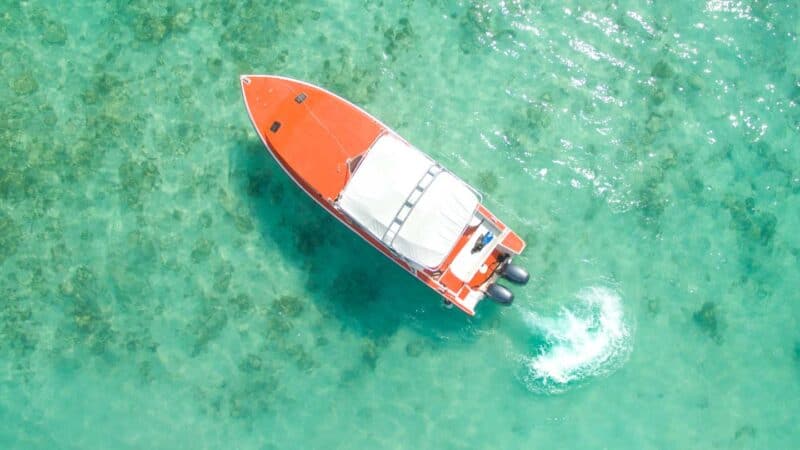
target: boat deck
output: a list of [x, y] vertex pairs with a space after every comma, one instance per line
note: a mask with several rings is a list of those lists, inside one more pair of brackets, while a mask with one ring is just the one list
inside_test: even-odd
[[[507, 253], [519, 254], [524, 248], [524, 241], [495, 217], [481, 204], [476, 212], [474, 224], [466, 229], [449, 256], [438, 270], [429, 274], [426, 283], [438, 291], [457, 306], [469, 314], [474, 316], [474, 308], [483, 297], [485, 288], [498, 276], [495, 270], [502, 262]], [[473, 252], [473, 247], [486, 231], [491, 231], [496, 237], [481, 250]]]

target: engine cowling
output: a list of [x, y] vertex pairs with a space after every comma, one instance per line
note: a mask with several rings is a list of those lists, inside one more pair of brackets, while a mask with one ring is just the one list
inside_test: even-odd
[[495, 283], [488, 286], [486, 293], [492, 300], [499, 304], [507, 306], [513, 304], [514, 295], [509, 289], [504, 286]]
[[508, 263], [502, 268], [500, 273], [502, 277], [514, 283], [524, 285], [529, 281], [530, 276], [528, 272], [523, 268], [514, 264]]

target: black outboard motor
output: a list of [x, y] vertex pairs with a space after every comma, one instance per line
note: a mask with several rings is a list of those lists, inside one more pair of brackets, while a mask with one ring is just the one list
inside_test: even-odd
[[524, 268], [508, 263], [501, 268], [500, 273], [504, 278], [514, 283], [524, 285], [529, 281], [530, 275]]
[[498, 284], [492, 284], [487, 287], [486, 293], [492, 300], [499, 304], [507, 306], [512, 304], [514, 297], [513, 293], [510, 290], [503, 286]]

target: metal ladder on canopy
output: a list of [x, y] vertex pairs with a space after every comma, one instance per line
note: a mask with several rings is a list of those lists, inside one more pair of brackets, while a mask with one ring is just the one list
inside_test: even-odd
[[437, 164], [433, 164], [421, 178], [409, 194], [394, 217], [392, 221], [381, 239], [387, 245], [391, 247], [393, 242], [409, 215], [413, 208], [422, 196], [424, 192], [431, 184], [438, 174], [442, 172], [443, 168]]

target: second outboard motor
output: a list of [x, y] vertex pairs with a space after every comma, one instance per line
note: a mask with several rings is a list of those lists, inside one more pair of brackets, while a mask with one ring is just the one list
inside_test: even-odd
[[529, 280], [530, 276], [528, 272], [523, 268], [509, 263], [502, 268], [500, 272], [503, 277], [512, 282], [518, 284], [526, 284]]
[[512, 304], [514, 297], [513, 293], [510, 290], [503, 286], [498, 284], [492, 284], [487, 287], [486, 293], [492, 300], [499, 304], [507, 306]]

